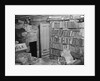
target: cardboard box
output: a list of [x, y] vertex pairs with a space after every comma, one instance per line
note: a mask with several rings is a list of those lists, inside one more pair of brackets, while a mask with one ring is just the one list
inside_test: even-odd
[[15, 47], [16, 52], [17, 51], [26, 50], [27, 48], [26, 44], [24, 43], [20, 43], [22, 44], [16, 44]]

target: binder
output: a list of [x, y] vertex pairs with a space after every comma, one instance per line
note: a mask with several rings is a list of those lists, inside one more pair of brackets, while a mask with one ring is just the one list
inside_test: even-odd
[[72, 32], [71, 36], [74, 37], [75, 36], [75, 32], [72, 31]]
[[68, 29], [67, 24], [68, 21], [64, 21], [64, 29]]
[[71, 28], [71, 22], [69, 20], [67, 23], [67, 27], [70, 28]]
[[66, 31], [65, 33], [66, 30], [63, 30], [62, 35], [62, 37], [66, 37], [65, 36]]
[[51, 33], [53, 36], [55, 32], [53, 28]]
[[70, 41], [68, 36], [67, 38], [66, 36], [66, 44], [69, 45], [69, 41]]
[[80, 40], [76, 38], [76, 45], [75, 43], [76, 46], [80, 46]]
[[61, 29], [60, 28], [58, 33], [60, 34], [57, 34], [61, 37], [63, 33], [63, 30]]
[[80, 47], [84, 46], [84, 39], [79, 39], [80, 45], [79, 44]]
[[72, 45], [73, 38], [71, 37], [69, 40], [69, 45]]
[[63, 28], [64, 24], [63, 26], [63, 21], [60, 21], [60, 28]]
[[80, 29], [80, 34], [83, 38], [84, 36], [84, 29]]
[[75, 46], [76, 46], [76, 38], [73, 38], [72, 41], [72, 45]]
[[50, 42], [50, 47], [53, 48], [53, 44], [54, 43]]
[[54, 21], [51, 22], [51, 27], [54, 28]]
[[61, 39], [61, 43], [64, 44], [66, 44], [65, 39], [65, 37], [62, 37]]
[[72, 45], [75, 46], [80, 46], [80, 47], [84, 46], [84, 39], [78, 38], [73, 38], [72, 41]]
[[66, 37], [70, 37], [70, 35], [71, 31], [69, 30], [64, 31], [66, 32], [65, 35]]

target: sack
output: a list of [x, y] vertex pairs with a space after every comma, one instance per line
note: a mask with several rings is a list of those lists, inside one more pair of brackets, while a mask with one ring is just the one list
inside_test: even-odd
[[81, 54], [79, 53], [78, 53], [71, 51], [71, 55], [72, 55], [74, 59], [80, 59], [81, 58]]
[[61, 54], [61, 56], [63, 56], [66, 60], [67, 63], [70, 63], [73, 59], [73, 58], [70, 53], [70, 50], [67, 48], [66, 50], [65, 48]]
[[62, 65], [66, 65], [67, 63], [65, 57], [61, 56], [62, 57], [58, 57], [58, 63]]
[[15, 62], [19, 62], [23, 64], [23, 65], [28, 64], [31, 62], [31, 53], [23, 53], [25, 52], [17, 54], [15, 58]]

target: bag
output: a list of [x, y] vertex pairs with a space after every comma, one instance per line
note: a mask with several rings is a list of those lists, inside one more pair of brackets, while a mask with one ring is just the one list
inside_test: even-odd
[[61, 56], [62, 57], [58, 57], [58, 63], [62, 65], [66, 65], [67, 63], [65, 57]]
[[23, 65], [27, 64], [25, 65], [30, 64], [31, 60], [31, 53], [27, 53], [23, 52], [24, 53], [20, 53], [15, 55], [16, 57], [15, 58], [15, 62], [19, 62], [23, 64]]
[[61, 54], [61, 56], [63, 56], [66, 60], [67, 64], [69, 64], [73, 59], [73, 57], [71, 56], [69, 48], [66, 49], [65, 48]]

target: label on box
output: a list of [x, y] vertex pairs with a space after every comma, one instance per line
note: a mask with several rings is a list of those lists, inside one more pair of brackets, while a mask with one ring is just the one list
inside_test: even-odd
[[22, 44], [16, 44], [15, 47], [16, 52], [17, 51], [26, 50], [27, 48], [26, 44], [24, 43], [20, 43]]

